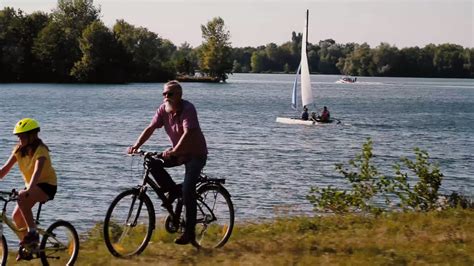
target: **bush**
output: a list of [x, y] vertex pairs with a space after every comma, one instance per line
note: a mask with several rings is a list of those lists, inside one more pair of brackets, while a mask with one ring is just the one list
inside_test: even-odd
[[438, 165], [432, 165], [429, 161], [429, 157], [428, 153], [417, 148], [415, 148], [416, 160], [411, 162], [408, 158], [401, 158], [402, 162], [407, 169], [416, 174], [419, 179], [416, 185], [411, 188], [408, 175], [407, 173], [402, 172], [402, 165], [398, 163], [394, 164], [395, 174], [392, 187], [392, 191], [397, 195], [401, 202], [400, 204], [402, 208], [425, 211], [432, 210], [439, 207], [438, 200], [439, 196], [438, 191], [441, 184], [443, 175], [440, 171]]
[[353, 170], [346, 169], [342, 164], [336, 164], [336, 170], [340, 173], [351, 183], [352, 191], [339, 190], [330, 186], [326, 188], [311, 187], [310, 193], [307, 197], [317, 210], [328, 211], [339, 213], [357, 211], [366, 211], [374, 213], [381, 213], [383, 209], [374, 205], [373, 200], [374, 196], [386, 190], [387, 186], [387, 179], [383, 176], [379, 174], [377, 168], [370, 162], [373, 157], [372, 148], [372, 142], [369, 138], [366, 143], [363, 144], [362, 153], [356, 155], [355, 159], [349, 161], [349, 164]]
[[[414, 161], [404, 157], [393, 166], [396, 174], [392, 177], [388, 177], [379, 173], [376, 167], [372, 162], [373, 155], [372, 150], [372, 142], [370, 138], [363, 145], [361, 153], [356, 155], [355, 159], [349, 160], [349, 169], [342, 164], [336, 164], [336, 169], [351, 184], [351, 190], [340, 189], [329, 186], [327, 188], [311, 187], [307, 198], [314, 207], [315, 211], [320, 211], [340, 213], [361, 211], [376, 214], [391, 210], [391, 208], [400, 208], [404, 210], [427, 211], [454, 205], [463, 207], [472, 206], [472, 202], [467, 197], [456, 194], [452, 194], [446, 198], [445, 202], [441, 201], [439, 191], [443, 176], [438, 165], [431, 163], [428, 153], [418, 148], [413, 149], [416, 157]], [[385, 205], [377, 204], [376, 200], [384, 199]]]

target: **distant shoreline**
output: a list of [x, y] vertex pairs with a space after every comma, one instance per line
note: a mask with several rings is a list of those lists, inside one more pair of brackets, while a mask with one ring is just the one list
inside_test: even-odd
[[[151, 84], [154, 83], [164, 83], [168, 81], [131, 81], [129, 82], [105, 83], [100, 83], [70, 82], [0, 82], [0, 86], [4, 84], [58, 84], [85, 85], [83, 86], [92, 85], [125, 85], [137, 83]], [[402, 78], [425, 79], [439, 79], [462, 80], [474, 80], [474, 78], [461, 78], [439, 77], [421, 77], [399, 76], [353, 76], [351, 77], [366, 78]], [[194, 82], [199, 83], [220, 83], [224, 84], [227, 82], [222, 82], [211, 79], [213, 78], [201, 77], [189, 77], [185, 78], [177, 78], [178, 81], [183, 82], [190, 83]], [[242, 72], [234, 73], [228, 76], [230, 77], [234, 74], [257, 75], [295, 75], [295, 73], [276, 72], [260, 73]], [[310, 75], [331, 76], [346, 76], [341, 74], [328, 74], [314, 73], [314, 72]]]

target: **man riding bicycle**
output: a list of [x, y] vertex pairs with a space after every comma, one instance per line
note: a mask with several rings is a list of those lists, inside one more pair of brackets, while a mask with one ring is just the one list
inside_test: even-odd
[[[186, 100], [182, 99], [182, 88], [178, 81], [170, 81], [164, 85], [163, 92], [163, 103], [157, 110], [149, 126], [145, 128], [135, 143], [127, 151], [129, 154], [134, 153], [148, 140], [157, 128], [165, 127], [164, 128], [173, 146], [162, 152], [165, 167], [170, 167], [185, 164], [185, 176], [182, 188], [183, 201], [186, 211], [186, 226], [183, 234], [175, 240], [176, 244], [184, 245], [195, 241], [196, 207], [196, 184], [201, 171], [205, 165], [207, 160], [207, 147], [205, 139], [199, 125], [196, 109], [193, 104]], [[156, 160], [157, 167], [151, 167], [151, 172], [156, 181], [164, 190], [169, 192], [168, 198], [170, 202], [181, 193], [180, 189], [165, 170], [160, 166], [161, 162]]]

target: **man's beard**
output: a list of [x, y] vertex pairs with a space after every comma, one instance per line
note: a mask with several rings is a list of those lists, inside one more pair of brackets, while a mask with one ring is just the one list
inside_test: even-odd
[[167, 113], [176, 112], [176, 108], [174, 104], [171, 100], [166, 100], [165, 103], [165, 110]]

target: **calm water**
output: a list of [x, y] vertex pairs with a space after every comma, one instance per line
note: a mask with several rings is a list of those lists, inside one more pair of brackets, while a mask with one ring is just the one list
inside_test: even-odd
[[[474, 195], [474, 80], [386, 78], [360, 78], [360, 84], [334, 84], [338, 76], [312, 76], [313, 90], [317, 107], [328, 106], [333, 116], [342, 120], [344, 125], [307, 126], [275, 124], [276, 116], [294, 116], [294, 112], [289, 108], [293, 75], [241, 75], [232, 75], [227, 84], [184, 83], [184, 96], [197, 106], [201, 126], [207, 139], [210, 153], [207, 170], [210, 175], [227, 178], [226, 186], [233, 196], [238, 221], [264, 217], [268, 218], [287, 212], [311, 212], [311, 207], [305, 198], [311, 185], [345, 187], [345, 181], [334, 171], [334, 164], [345, 162], [353, 157], [368, 137], [373, 138], [376, 160], [382, 173], [392, 174], [391, 165], [401, 156], [413, 157], [413, 148], [418, 147], [427, 150], [433, 159], [439, 163], [445, 176], [442, 187], [443, 192], [460, 191], [469, 195]], [[125, 148], [134, 142], [141, 131], [149, 122], [161, 100], [162, 84], [99, 85], [29, 84], [1, 84], [0, 89], [0, 163], [7, 159], [17, 139], [11, 134], [13, 125], [22, 117], [35, 117], [42, 125], [41, 136], [51, 149], [53, 162], [59, 177], [59, 191], [55, 200], [44, 207], [45, 223], [54, 218], [68, 219], [83, 232], [103, 219], [108, 205], [118, 192], [139, 182], [140, 162], [124, 155]], [[158, 131], [143, 148], [151, 150], [163, 150], [169, 143], [163, 131]], [[16, 169], [0, 183], [0, 190], [22, 187], [21, 177]], [[177, 180], [182, 180], [183, 168], [171, 171]]]

